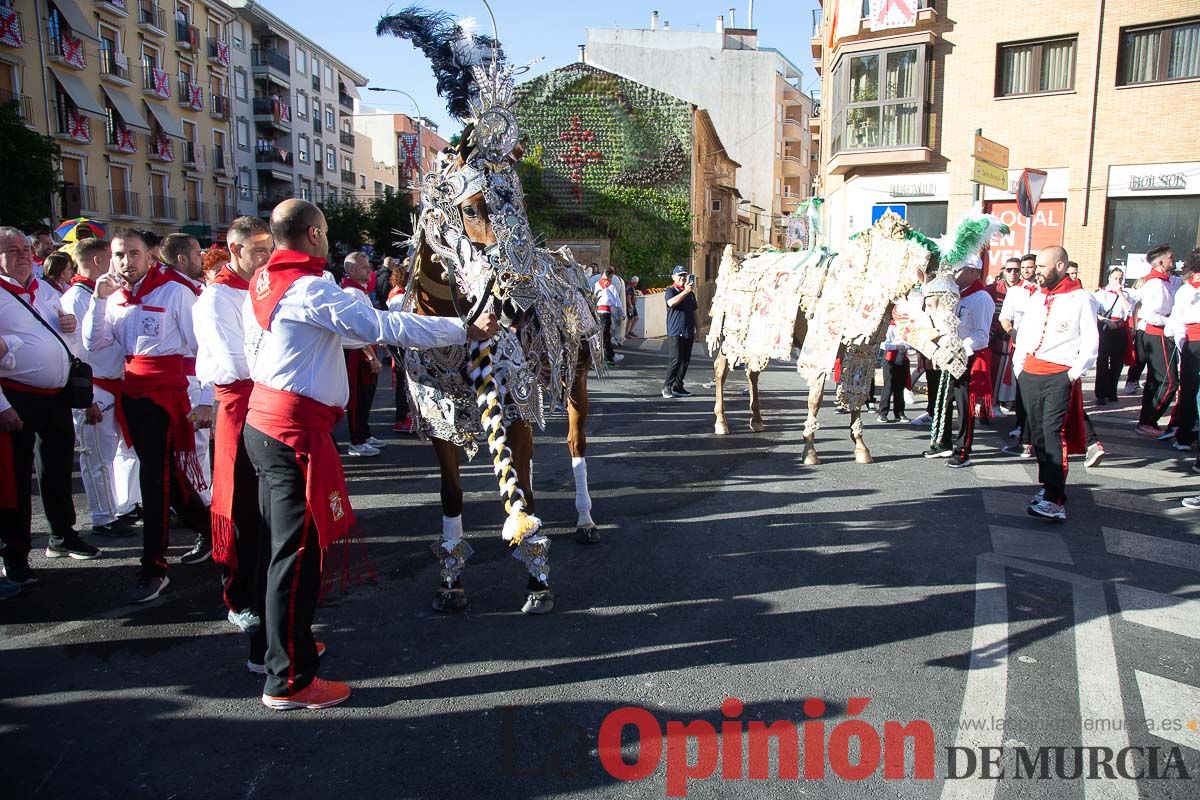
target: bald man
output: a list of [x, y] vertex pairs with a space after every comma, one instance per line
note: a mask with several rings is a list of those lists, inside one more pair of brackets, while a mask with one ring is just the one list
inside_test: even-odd
[[1032, 500], [1027, 510], [1031, 516], [1054, 521], [1065, 521], [1067, 462], [1066, 422], [1074, 391], [1082, 425], [1081, 380], [1096, 363], [1099, 339], [1096, 322], [1097, 302], [1078, 283], [1066, 277], [1068, 261], [1067, 253], [1061, 246], [1041, 250], [1036, 259], [1036, 278], [1039, 288], [1026, 304], [1014, 351], [1014, 372], [1017, 376], [1039, 471], [1042, 489]]
[[320, 585], [324, 554], [332, 544], [349, 534], [355, 520], [332, 430], [350, 396], [342, 352], [342, 339], [404, 347], [443, 347], [492, 338], [500, 330], [494, 314], [484, 313], [468, 330], [459, 320], [377, 310], [321, 276], [328, 252], [328, 225], [320, 208], [303, 200], [287, 200], [275, 207], [270, 227], [278, 248], [251, 280], [244, 317], [247, 361], [254, 385], [243, 435], [247, 453], [258, 475], [261, 507], [269, 540], [261, 643], [265, 648], [264, 662], [250, 668], [267, 676], [261, 702], [273, 709], [324, 708], [342, 703], [351, 695], [347, 684], [321, 679], [316, 675], [324, 645], [315, 641], [311, 628]]

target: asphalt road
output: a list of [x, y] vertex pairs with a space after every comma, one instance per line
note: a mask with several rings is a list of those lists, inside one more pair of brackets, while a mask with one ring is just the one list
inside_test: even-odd
[[[260, 705], [261, 680], [244, 670], [245, 640], [225, 620], [214, 565], [172, 566], [170, 591], [146, 608], [123, 605], [137, 565], [136, 539], [120, 540], [92, 563], [43, 559], [44, 524], [38, 516], [33, 563], [42, 583], [0, 607], [0, 757], [4, 798], [376, 798], [655, 798], [684, 789], [695, 798], [1196, 798], [1200, 760], [1200, 517], [1177, 504], [1200, 485], [1187, 457], [1132, 432], [1132, 398], [1093, 416], [1111, 456], [1095, 470], [1071, 463], [1069, 522], [1055, 527], [1025, 515], [1035, 467], [997, 452], [1008, 424], [980, 428], [974, 468], [956, 471], [918, 457], [927, 436], [906, 425], [867, 424], [876, 465], [855, 465], [845, 418], [824, 410], [817, 469], [800, 464], [804, 398], [795, 372], [779, 365], [763, 376], [767, 432], [749, 433], [744, 397], [733, 396], [730, 437], [713, 437], [708, 362], [693, 362], [691, 399], [665, 400], [658, 395], [666, 359], [654, 341], [632, 350], [609, 378], [592, 382], [589, 464], [594, 511], [605, 541], [590, 547], [573, 542], [574, 498], [563, 416], [553, 417], [534, 458], [538, 512], [555, 534], [550, 558], [558, 608], [546, 618], [521, 615], [525, 574], [498, 537], [503, 514], [485, 458], [465, 467], [466, 528], [476, 552], [464, 576], [472, 606], [450, 618], [429, 608], [438, 570], [429, 548], [441, 530], [433, 454], [428, 445], [390, 434], [390, 387], [380, 387], [375, 433], [393, 442], [377, 460], [347, 460], [351, 496], [363, 522], [379, 581], [335, 598], [318, 610], [319, 637], [329, 645], [321, 674], [352, 684], [349, 704], [321, 712], [273, 712]], [[1065, 779], [1013, 778], [1021, 753], [1065, 747], [1067, 776], [1078, 746], [1085, 760], [1128, 747], [1154, 748], [1165, 779]], [[873, 767], [872, 738], [913, 720], [928, 722], [935, 776], [918, 780], [911, 741], [902, 780]], [[769, 747], [768, 780], [748, 778], [761, 743], [732, 734], [760, 723], [807, 721], [798, 756]], [[951, 747], [997, 747], [1006, 779], [947, 779]], [[623, 706], [646, 727], [640, 750], [631, 724], [615, 735], [641, 780], [617, 781], [597, 753]], [[1146, 751], [1128, 751], [1128, 769], [1148, 771]], [[809, 758], [825, 764], [824, 778], [804, 777]], [[173, 555], [184, 553], [191, 536], [173, 535]], [[703, 734], [732, 725], [720, 745]]]

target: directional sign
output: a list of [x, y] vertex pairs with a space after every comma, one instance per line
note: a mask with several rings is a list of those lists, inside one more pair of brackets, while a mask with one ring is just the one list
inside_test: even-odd
[[1003, 169], [1007, 169], [1009, 165], [1009, 149], [1003, 145], [977, 134], [975, 136], [973, 154], [976, 159], [987, 162]]
[[907, 209], [907, 205], [902, 203], [893, 203], [889, 204], [881, 203], [872, 205], [871, 224], [874, 225], [886, 212], [890, 211], [896, 214], [902, 219], [906, 219]]
[[972, 181], [978, 183], [1005, 191], [1009, 189], [1008, 175], [1006, 169], [976, 158], [973, 163]]

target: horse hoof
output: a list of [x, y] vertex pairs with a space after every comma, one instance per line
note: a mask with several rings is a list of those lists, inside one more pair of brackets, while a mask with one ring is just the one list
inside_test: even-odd
[[554, 605], [554, 598], [551, 589], [544, 589], [545, 590], [532, 591], [528, 593], [526, 602], [521, 609], [523, 613], [537, 615], [550, 613], [553, 609]]
[[449, 588], [441, 587], [435, 592], [432, 608], [440, 613], [456, 613], [466, 608], [468, 604], [468, 600], [463, 589], [459, 588]]
[[810, 450], [804, 455], [803, 464], [807, 466], [817, 466], [821, 464], [820, 459], [815, 451]]
[[765, 425], [761, 419], [751, 419], [749, 425], [751, 432], [763, 432], [765, 429]]
[[714, 433], [717, 435], [729, 435], [729, 430], [728, 426], [726, 422], [721, 421], [714, 424]]
[[578, 527], [576, 531], [576, 540], [581, 543], [586, 544], [595, 544], [600, 542], [601, 538], [599, 530], [597, 526], [593, 525], [585, 527]]
[[855, 449], [855, 462], [861, 464], [872, 464], [874, 461], [869, 450], [865, 448]]

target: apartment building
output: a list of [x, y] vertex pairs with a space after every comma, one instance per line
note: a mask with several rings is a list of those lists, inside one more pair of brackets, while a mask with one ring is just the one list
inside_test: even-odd
[[396, 185], [400, 190], [411, 191], [414, 205], [419, 204], [419, 175], [436, 171], [438, 154], [450, 144], [440, 135], [437, 124], [425, 117], [413, 117], [407, 114], [384, 112], [360, 103], [354, 119], [355, 132], [366, 137], [371, 142], [373, 162], [380, 164], [382, 169], [393, 169], [396, 173]]
[[62, 187], [53, 201], [53, 220], [90, 215], [121, 225], [132, 225], [162, 232], [185, 230], [205, 240], [220, 234], [235, 215], [235, 174], [230, 148], [230, 103], [228, 90], [232, 57], [227, 29], [233, 13], [221, 3], [181, 0], [168, 8], [147, 0], [18, 0], [0, 3], [0, 99], [16, 102], [28, 125], [56, 139], [61, 148]]
[[366, 79], [261, 5], [250, 0], [226, 0], [237, 16], [230, 26], [233, 51], [233, 112], [232, 129], [237, 175], [239, 213], [267, 216], [279, 201], [293, 196], [321, 203], [356, 194], [359, 181], [355, 165], [354, 103]]
[[[1127, 266], [1129, 279], [1144, 273], [1144, 252], [1158, 242], [1171, 242], [1179, 258], [1200, 243], [1200, 115], [1195, 102], [1200, 90], [1200, 5], [1154, 0], [1136, 3], [1060, 0], [1006, 15], [984, 0], [923, 0], [910, 4], [881, 3], [877, 0], [826, 0], [814, 20], [811, 50], [823, 81], [818, 143], [827, 226], [834, 245], [869, 224], [873, 206], [882, 203], [905, 203], [909, 221], [929, 235], [938, 235], [974, 206], [999, 214], [1015, 231], [992, 247], [991, 268], [1024, 248], [1026, 221], [1016, 208], [1013, 184], [1024, 167], [1047, 172], [1044, 196], [1032, 223], [1032, 248], [1061, 244], [1080, 265], [1084, 285], [1097, 286], [1108, 266]], [[1006, 189], [978, 189], [972, 181], [974, 136], [977, 130], [1010, 150]]]
[[355, 195], [358, 199], [368, 202], [380, 197], [391, 196], [400, 190], [401, 182], [398, 168], [395, 162], [390, 163], [374, 158], [374, 140], [361, 131], [355, 130], [354, 168], [357, 174], [358, 184], [355, 190]]
[[744, 229], [755, 234], [754, 247], [766, 241], [782, 244], [786, 227], [783, 217], [793, 212], [810, 193], [816, 166], [809, 127], [813, 101], [801, 88], [801, 70], [780, 51], [760, 44], [758, 31], [752, 27], [739, 28], [717, 16], [713, 32], [674, 30], [654, 12], [648, 29], [587, 28], [583, 61], [688, 101], [707, 110], [730, 157], [741, 165], [736, 174], [743, 213], [754, 221]]

